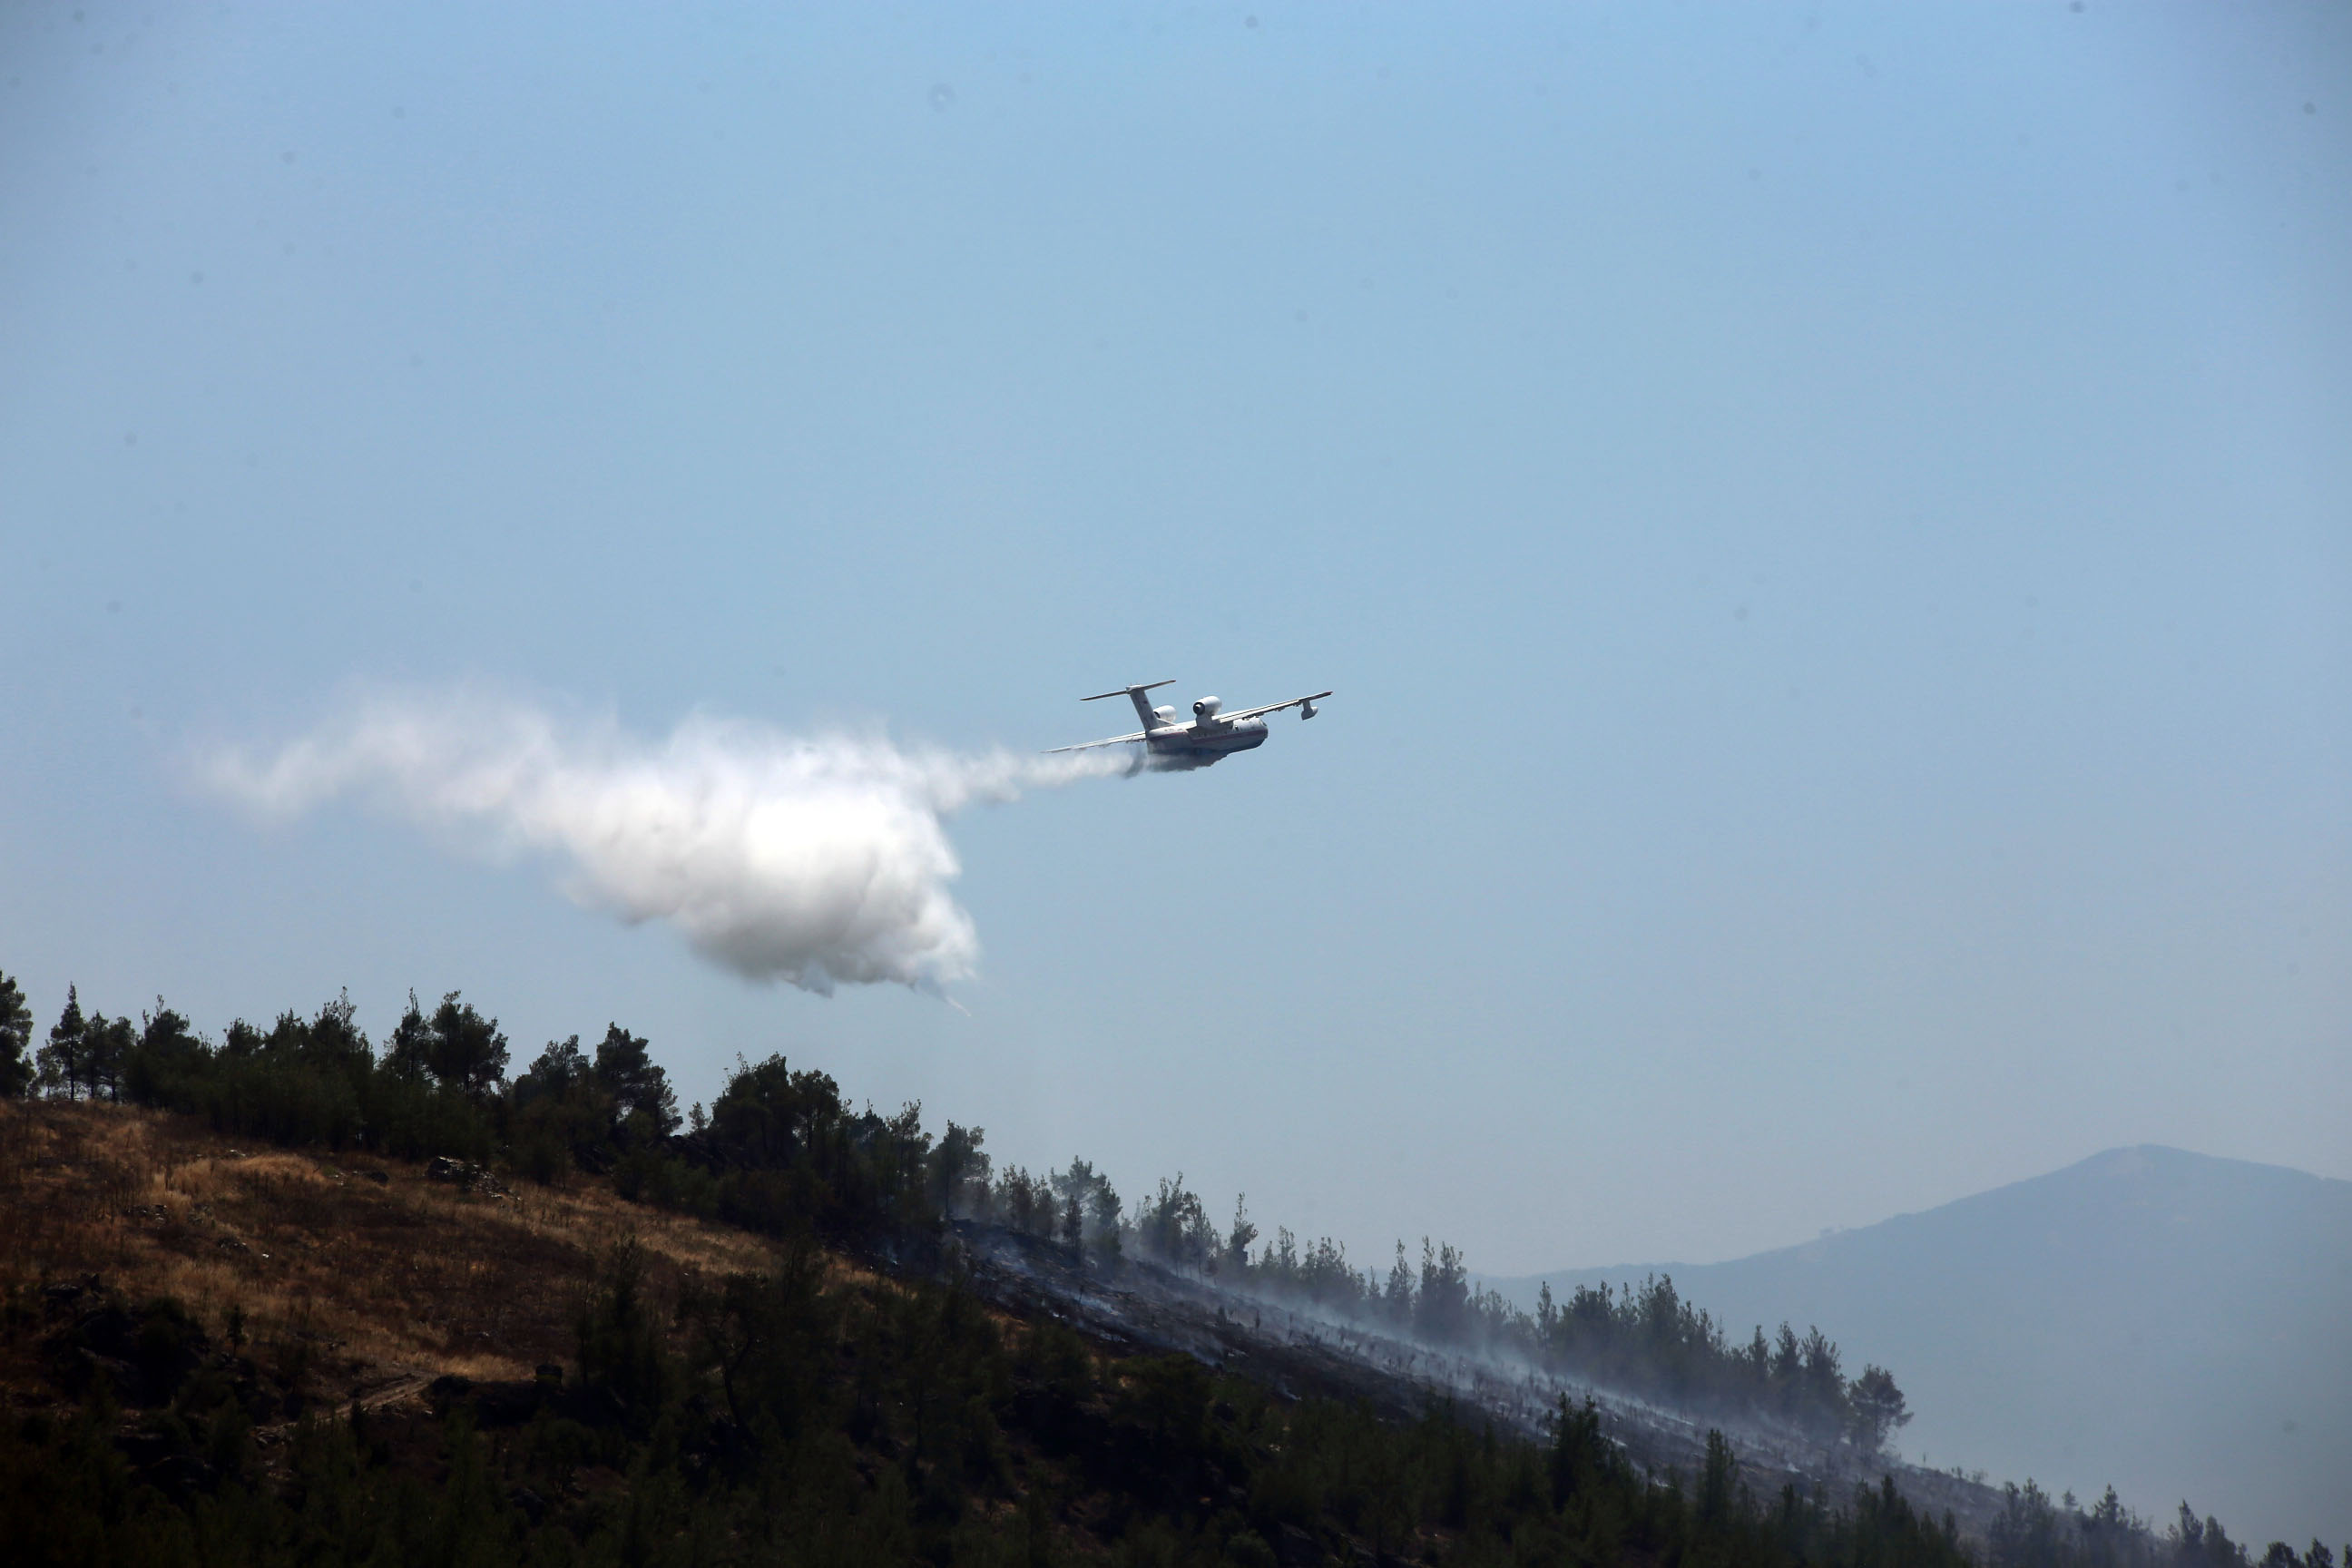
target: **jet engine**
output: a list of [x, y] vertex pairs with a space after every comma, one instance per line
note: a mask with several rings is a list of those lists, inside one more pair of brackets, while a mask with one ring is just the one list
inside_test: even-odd
[[1316, 716], [1318, 710], [1314, 701], [1310, 700], [1303, 702], [1300, 709], [1300, 717], [1302, 721], [1309, 720]]
[[1213, 695], [1197, 700], [1192, 705], [1196, 720], [1205, 721], [1214, 719], [1222, 706], [1221, 700]]
[[1177, 720], [1177, 710], [1173, 705], [1164, 705], [1154, 708], [1153, 714], [1155, 721], [1161, 724], [1174, 724]]

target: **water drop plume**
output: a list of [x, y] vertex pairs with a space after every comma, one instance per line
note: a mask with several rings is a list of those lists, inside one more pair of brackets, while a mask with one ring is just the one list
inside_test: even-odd
[[212, 790], [266, 817], [290, 818], [349, 795], [496, 851], [543, 854], [557, 864], [569, 896], [632, 921], [671, 923], [699, 955], [740, 975], [827, 994], [837, 984], [898, 983], [929, 991], [973, 974], [980, 949], [972, 921], [948, 890], [960, 868], [944, 821], [972, 801], [1011, 801], [1024, 791], [1129, 771], [1122, 748], [1052, 758], [900, 747], [879, 733], [796, 736], [757, 722], [696, 715], [657, 743], [629, 736], [613, 719], [565, 720], [526, 701], [409, 693], [366, 696], [341, 718], [273, 750], [216, 745], [196, 755], [195, 773]]

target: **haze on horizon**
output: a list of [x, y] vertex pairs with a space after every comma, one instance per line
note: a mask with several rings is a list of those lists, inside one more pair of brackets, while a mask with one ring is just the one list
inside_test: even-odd
[[[464, 988], [518, 1048], [624, 1020], [703, 1100], [739, 1051], [825, 1068], [854, 1095], [983, 1126], [1000, 1160], [1100, 1162], [1129, 1193], [1165, 1174], [1379, 1264], [1394, 1237], [1452, 1238], [1484, 1273], [1759, 1251], [2151, 1142], [2352, 1178], [2352, 16], [2342, 6], [1596, 8], [909, 6], [894, 15], [142, 7], [84, 2], [0, 15], [0, 958], [47, 1026], [70, 984], [114, 1014], [168, 999], [206, 1029], [350, 993], [379, 1038], [407, 994]], [[956, 816], [950, 829], [978, 967], [939, 999], [891, 984], [814, 995], [706, 964], [677, 933], [567, 900], [529, 846], [495, 854], [352, 802], [261, 830], [192, 782], [203, 747], [273, 745], [343, 721], [366, 690], [483, 691], [655, 739], [699, 716], [981, 753], [1093, 737], [1082, 694], [1164, 675], [1240, 705], [1337, 687], [1323, 718], [1202, 774], [1099, 780]]]

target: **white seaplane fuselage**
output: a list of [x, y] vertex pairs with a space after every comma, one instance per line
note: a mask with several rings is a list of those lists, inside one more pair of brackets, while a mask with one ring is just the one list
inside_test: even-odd
[[1139, 746], [1150, 767], [1166, 771], [1208, 766], [1228, 755], [1264, 745], [1268, 734], [1267, 715], [1296, 707], [1304, 720], [1316, 716], [1318, 701], [1331, 695], [1328, 690], [1224, 716], [1219, 698], [1206, 697], [1193, 702], [1192, 722], [1181, 722], [1173, 705], [1152, 707], [1144, 694], [1170, 682], [1162, 681], [1128, 687], [1083, 700], [1090, 701], [1125, 695], [1130, 700], [1143, 728], [1135, 733], [1054, 750], [1070, 752], [1128, 744]]
[[1143, 743], [1154, 765], [1164, 768], [1191, 768], [1209, 765], [1230, 754], [1261, 746], [1268, 737], [1269, 728], [1265, 718], [1255, 717], [1225, 721], [1209, 716], [1189, 724], [1163, 723], [1147, 731]]

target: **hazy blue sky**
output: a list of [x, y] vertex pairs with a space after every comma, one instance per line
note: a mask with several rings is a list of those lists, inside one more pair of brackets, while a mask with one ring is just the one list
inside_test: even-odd
[[[2149, 1141], [2352, 1177], [2352, 13], [2346, 5], [1226, 6], [587, 7], [83, 5], [0, 11], [0, 946], [47, 1027], [70, 983], [110, 1013], [168, 998], [209, 1029], [349, 992], [380, 1037], [406, 995], [463, 987], [530, 1054], [547, 1038], [629, 1023], [700, 1099], [739, 1051], [826, 1067], [855, 1094], [983, 1125], [1000, 1160], [1097, 1159], [1131, 1194], [1167, 1173], [1381, 1263], [1391, 1237], [1452, 1237], [1488, 1270], [1749, 1252]], [[193, 752], [304, 735], [373, 689], [492, 692], [660, 737], [695, 712], [969, 748], [1038, 749], [1122, 728], [1085, 693], [1164, 675], [1238, 705], [1337, 687], [1326, 715], [1206, 773], [1081, 783], [953, 820], [982, 969], [951, 994], [756, 986], [562, 896], [563, 871], [350, 803], [264, 828], [192, 783]]]

